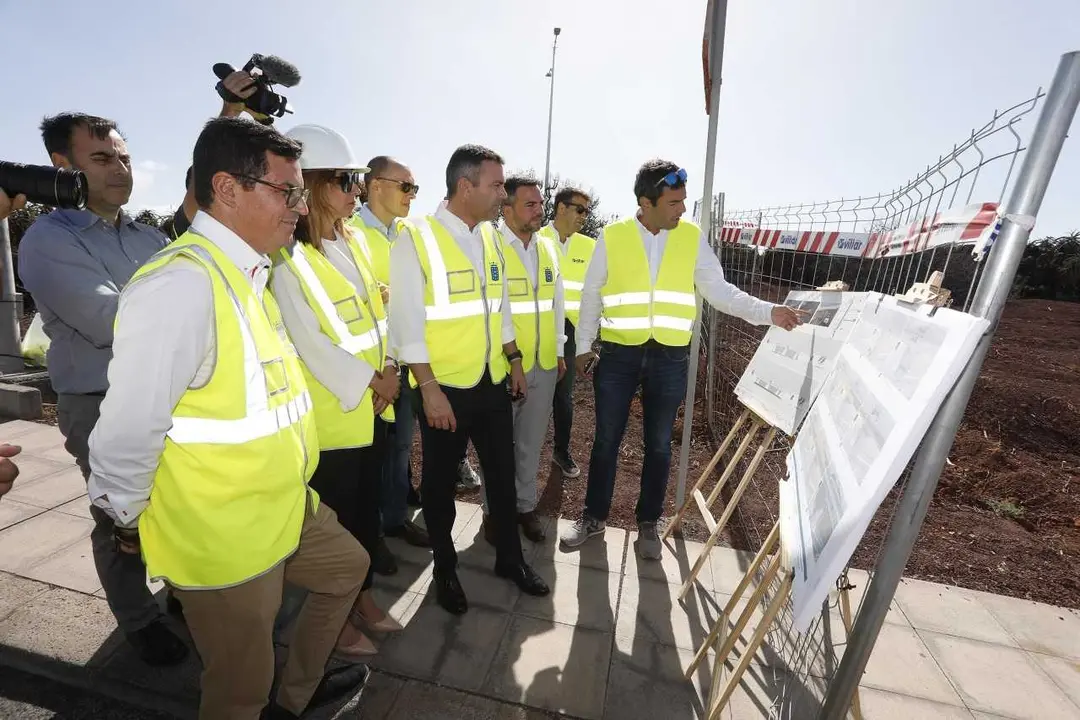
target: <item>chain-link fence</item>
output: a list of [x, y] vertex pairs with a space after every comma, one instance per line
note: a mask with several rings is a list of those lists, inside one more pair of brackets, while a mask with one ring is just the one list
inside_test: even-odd
[[[982, 261], [1000, 226], [997, 210], [1017, 172], [1043, 91], [1001, 112], [895, 191], [838, 200], [726, 212], [722, 196], [715, 199], [713, 218], [718, 218], [711, 240], [730, 282], [758, 297], [781, 304], [791, 290], [815, 290], [828, 283], [842, 282], [849, 291], [905, 294], [914, 283], [925, 283], [940, 271], [940, 287], [951, 293], [951, 307], [966, 311], [980, 276]], [[843, 653], [847, 634], [837, 605], [839, 596], [835, 592], [808, 633], [794, 632], [789, 607], [784, 610], [768, 636], [757, 665], [742, 680], [759, 686], [752, 695], [771, 698], [771, 707], [760, 707], [766, 717], [815, 718]], [[703, 319], [704, 399], [709, 429], [715, 442], [723, 438], [744, 409], [733, 391], [766, 331], [706, 307]], [[728, 538], [736, 548], [757, 552], [777, 520], [779, 482], [786, 476], [785, 459], [793, 439], [778, 434], [728, 527]], [[896, 505], [910, 473], [906, 472], [881, 507], [845, 575], [838, 579], [838, 588], [850, 583], [852, 610], [856, 613], [883, 548]], [[767, 603], [780, 584], [778, 578], [762, 603]]]

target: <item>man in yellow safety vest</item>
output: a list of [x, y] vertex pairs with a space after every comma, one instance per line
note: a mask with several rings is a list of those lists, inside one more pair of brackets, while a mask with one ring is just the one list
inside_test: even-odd
[[570, 440], [573, 416], [573, 387], [576, 377], [576, 370], [573, 359], [576, 355], [575, 334], [579, 316], [581, 292], [596, 240], [580, 233], [587, 216], [591, 199], [585, 192], [573, 187], [564, 187], [555, 195], [552, 222], [540, 230], [540, 235], [551, 240], [559, 255], [560, 273], [565, 296], [565, 357], [570, 358], [565, 374], [559, 380], [555, 388], [553, 418], [554, 430], [552, 459], [567, 479], [580, 477], [580, 470], [570, 451]]
[[176, 593], [202, 663], [200, 720], [257, 720], [267, 705], [274, 676], [273, 628], [286, 580], [311, 591], [299, 616], [270, 717], [293, 717], [356, 693], [367, 679], [364, 665], [324, 670], [368, 569], [368, 555], [308, 486], [319, 454], [310, 393], [273, 297], [265, 291], [271, 264], [268, 256], [290, 243], [300, 214], [307, 214], [307, 196], [299, 165], [300, 145], [267, 126], [241, 119], [221, 118], [209, 121], [194, 146], [193, 180], [199, 208], [188, 231], [146, 263], [125, 287], [119, 302], [107, 393], [90, 440], [89, 499], [116, 520], [115, 541], [122, 552], [142, 554], [151, 577], [165, 581]]
[[696, 294], [702, 295], [714, 308], [757, 325], [774, 324], [790, 331], [801, 322], [793, 309], [759, 300], [726, 281], [720, 264], [697, 225], [682, 220], [685, 209], [687, 171], [668, 161], [652, 160], [639, 168], [634, 187], [639, 209], [636, 215], [607, 225], [599, 238], [584, 282], [577, 335], [577, 371], [586, 373], [597, 356], [590, 350], [598, 329], [602, 345], [594, 376], [596, 428], [590, 462], [585, 506], [580, 518], [560, 540], [573, 548], [604, 532], [613, 492], [619, 451], [634, 394], [641, 388], [645, 449], [636, 514], [639, 528], [636, 549], [643, 559], [660, 559], [661, 545], [656, 527], [664, 508], [671, 456], [672, 429], [686, 389], [691, 336], [696, 315]]

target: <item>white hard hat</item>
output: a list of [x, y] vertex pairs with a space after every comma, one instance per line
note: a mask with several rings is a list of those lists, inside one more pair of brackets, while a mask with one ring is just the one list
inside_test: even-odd
[[358, 163], [347, 139], [341, 133], [324, 126], [313, 124], [304, 124], [293, 127], [285, 133], [288, 137], [301, 143], [303, 147], [300, 159], [301, 170], [333, 169], [338, 170], [352, 170], [364, 173], [370, 172], [369, 168]]

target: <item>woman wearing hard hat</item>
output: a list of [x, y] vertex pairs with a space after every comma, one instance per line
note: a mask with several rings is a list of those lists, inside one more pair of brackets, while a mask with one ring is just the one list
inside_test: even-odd
[[[270, 288], [281, 308], [281, 315], [302, 362], [312, 400], [320, 445], [319, 465], [309, 483], [371, 556], [376, 552], [380, 531], [379, 500], [387, 427], [399, 389], [397, 364], [387, 353], [386, 315], [364, 238], [353, 233], [344, 221], [353, 214], [365, 167], [358, 163], [346, 138], [330, 128], [311, 124], [296, 126], [285, 134], [304, 145], [300, 161], [306, 190], [310, 190], [307, 215], [298, 219], [295, 244], [275, 256]], [[378, 651], [363, 631], [390, 632], [402, 629], [400, 623], [376, 605], [371, 592], [372, 573], [371, 568], [337, 645], [340, 655], [370, 655]]]

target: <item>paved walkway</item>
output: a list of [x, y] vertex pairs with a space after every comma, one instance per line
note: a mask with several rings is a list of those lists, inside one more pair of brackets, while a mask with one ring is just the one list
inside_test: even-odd
[[[462, 619], [449, 616], [429, 598], [430, 553], [395, 544], [402, 571], [377, 583], [381, 602], [407, 625], [405, 632], [385, 639], [372, 665], [377, 670], [359, 716], [366, 718], [546, 718], [553, 712], [590, 720], [678, 719], [700, 717], [708, 676], [705, 668], [690, 683], [682, 679], [683, 671], [736, 584], [748, 557], [727, 549], [717, 549], [694, 594], [680, 607], [677, 588], [701, 549], [697, 543], [673, 544], [660, 563], [640, 563], [632, 549], [633, 535], [614, 528], [576, 553], [563, 553], [556, 545], [557, 527], [548, 527], [549, 542], [527, 548], [528, 559], [554, 588], [550, 598], [532, 599], [490, 573], [495, 554], [481, 539], [479, 507], [459, 502], [455, 534], [462, 566], [461, 577], [472, 607]], [[55, 428], [23, 422], [0, 424], [0, 440], [23, 445], [17, 487], [0, 502], [0, 662], [79, 684], [121, 692], [159, 710], [190, 718], [197, 697], [198, 663], [194, 659], [182, 668], [163, 671], [143, 667], [120, 638], [95, 576], [88, 537], [91, 527], [83, 483]], [[865, 717], [872, 719], [1080, 718], [1080, 612], [919, 581], [903, 581], [862, 682], [861, 699]], [[785, 687], [788, 697], [820, 694], [819, 680], [794, 681], [775, 652], [762, 650], [723, 716], [736, 719], [767, 718]], [[810, 674], [826, 675], [816, 662]], [[790, 717], [813, 717], [795, 710]], [[863, 589], [864, 576], [852, 578]]]

